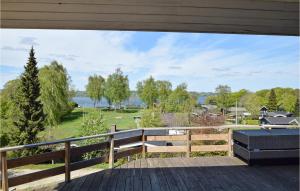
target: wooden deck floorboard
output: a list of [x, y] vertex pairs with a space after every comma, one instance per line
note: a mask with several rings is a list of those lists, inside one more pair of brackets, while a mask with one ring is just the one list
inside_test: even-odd
[[198, 158], [161, 158], [139, 159], [111, 170], [106, 170], [72, 180], [72, 182], [64, 185], [61, 184], [50, 188], [53, 190], [66, 191], [71, 190], [126, 191], [190, 191], [205, 190], [220, 191], [224, 190], [241, 191], [255, 190], [274, 191], [284, 190], [295, 191], [299, 190], [299, 165], [281, 166], [248, 166], [243, 162], [236, 158], [232, 157], [200, 157]]

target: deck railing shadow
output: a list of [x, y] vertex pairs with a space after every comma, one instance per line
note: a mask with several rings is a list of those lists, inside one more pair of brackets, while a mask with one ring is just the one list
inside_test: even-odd
[[[205, 162], [208, 166], [200, 166], [198, 161], [193, 159], [186, 161], [191, 166], [173, 166], [177, 159], [155, 159], [157, 166], [147, 167], [124, 167], [105, 170], [81, 177], [73, 179], [69, 184], [61, 183], [51, 188], [54, 190], [94, 190], [117, 191], [137, 190], [140, 191], [147, 190], [160, 191], [202, 190], [253, 190], [276, 191], [282, 190], [299, 191], [299, 173], [298, 175], [299, 166], [250, 166], [240, 164], [236, 165], [212, 165], [217, 160], [213, 160], [208, 164], [211, 157], [208, 157]], [[140, 159], [143, 160], [152, 160], [150, 159]]]

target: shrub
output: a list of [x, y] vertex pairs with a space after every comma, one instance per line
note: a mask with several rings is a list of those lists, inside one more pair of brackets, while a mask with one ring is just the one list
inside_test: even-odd
[[[84, 119], [81, 128], [81, 136], [87, 136], [105, 133], [109, 130], [108, 129], [106, 126], [105, 128], [102, 112], [91, 115], [89, 115], [85, 118]], [[104, 153], [104, 151], [95, 151], [87, 153], [84, 155], [84, 159], [90, 159], [98, 156]], [[94, 144], [98, 143], [104, 140], [104, 138], [96, 139], [88, 139], [82, 142], [86, 145]]]
[[8, 145], [9, 143], [9, 137], [7, 133], [1, 133], [0, 136], [0, 147], [3, 147]]
[[161, 127], [163, 126], [163, 122], [162, 121], [160, 112], [156, 109], [147, 109], [149, 110], [145, 110], [142, 112], [141, 121], [141, 127]]

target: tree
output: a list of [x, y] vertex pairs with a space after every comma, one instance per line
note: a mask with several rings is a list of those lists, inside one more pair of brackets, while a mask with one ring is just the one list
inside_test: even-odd
[[166, 105], [166, 111], [169, 112], [190, 112], [195, 105], [196, 104], [196, 100], [188, 93], [187, 89], [187, 85], [184, 83], [179, 85], [178, 85], [174, 91], [169, 95], [167, 104]]
[[250, 112], [252, 116], [258, 116], [260, 111], [261, 105], [262, 107], [260, 97], [253, 93], [249, 93], [247, 94], [242, 97], [241, 97], [240, 101], [241, 105], [245, 107], [247, 110], [248, 111]]
[[300, 116], [300, 110], [299, 112], [300, 108], [299, 109], [300, 106], [299, 101], [299, 97], [297, 96], [294, 110], [294, 114], [297, 118], [298, 117]]
[[232, 104], [232, 99], [230, 99], [231, 89], [229, 86], [225, 85], [219, 85], [216, 89], [215, 91], [217, 95], [216, 94], [216, 98], [217, 106], [223, 110], [223, 114], [225, 114], [225, 113], [228, 107], [229, 108]]
[[151, 109], [149, 109], [143, 110], [141, 118], [141, 123], [140, 121], [141, 127], [161, 127], [163, 126], [163, 122], [162, 121], [160, 112], [157, 109], [153, 108]]
[[[100, 134], [109, 132], [107, 127], [105, 127], [103, 116], [101, 112], [99, 113], [94, 113], [90, 115], [89, 115], [85, 118], [84, 119], [81, 128], [81, 136], [88, 136]], [[85, 154], [84, 157], [85, 159], [89, 159], [94, 158], [102, 154], [104, 152], [102, 151], [93, 151]], [[96, 139], [88, 139], [82, 142], [84, 143], [82, 144], [89, 145], [98, 143], [102, 140]]]
[[292, 112], [290, 113], [294, 112], [295, 108], [296, 99], [297, 99], [295, 95], [293, 94], [291, 94], [287, 92], [285, 93], [283, 93], [280, 99], [279, 101], [278, 99], [278, 103], [280, 107], [280, 109], [282, 109], [287, 112]]
[[69, 103], [71, 93], [70, 81], [71, 81], [66, 69], [62, 65], [55, 61], [54, 61], [49, 65], [47, 65], [41, 68], [39, 72], [39, 78], [41, 89], [41, 94], [40, 99], [42, 102], [45, 114], [47, 115], [46, 120], [47, 124], [51, 126], [56, 125], [62, 120], [60, 119], [73, 109]]
[[142, 82], [138, 82], [137, 85], [137, 90], [138, 94], [142, 101], [146, 103], [148, 108], [152, 108], [154, 104], [157, 101], [158, 97], [158, 90], [157, 85], [153, 77], [151, 75], [150, 77]]
[[249, 91], [245, 89], [242, 89], [236, 92], [231, 93], [230, 95], [230, 99], [231, 103], [229, 103], [234, 105], [236, 101], [240, 101], [241, 98], [249, 93]]
[[93, 75], [95, 76], [90, 76], [88, 80], [88, 85], [86, 86], [86, 90], [89, 97], [93, 100], [94, 104], [94, 107], [96, 107], [96, 105], [101, 99], [104, 96], [105, 80], [102, 76]]
[[209, 95], [211, 96], [207, 96], [205, 100], [205, 104], [213, 105], [217, 105], [217, 97], [213, 95]]
[[[44, 125], [45, 115], [43, 111], [43, 106], [40, 100], [40, 83], [38, 77], [38, 71], [36, 59], [34, 56], [34, 51], [33, 47], [30, 51], [30, 54], [28, 62], [25, 66], [25, 70], [21, 77], [21, 86], [20, 84], [22, 100], [17, 104], [21, 112], [20, 118], [16, 121], [14, 123], [18, 131], [15, 137], [14, 142], [18, 145], [37, 143], [38, 139], [37, 134], [44, 129]], [[35, 152], [35, 149], [25, 150], [21, 153], [19, 153], [23, 156]]]
[[118, 68], [114, 73], [108, 76], [107, 81], [105, 87], [105, 97], [107, 97], [110, 102], [119, 106], [119, 109], [121, 106], [121, 102], [129, 98], [130, 94], [129, 84], [128, 77], [123, 75], [122, 71]]
[[159, 81], [155, 82], [157, 83], [158, 94], [158, 98], [161, 111], [164, 112], [165, 110], [169, 95], [172, 93], [172, 86], [171, 82], [167, 81]]
[[16, 121], [20, 115], [20, 111], [17, 105], [19, 97], [16, 95], [20, 95], [20, 86], [21, 82], [20, 79], [14, 79], [16, 80], [11, 80], [6, 83], [0, 93], [0, 142], [1, 142], [0, 146], [5, 146], [9, 144], [10, 140], [13, 140], [13, 136], [15, 132], [14, 121]]
[[269, 112], [270, 111], [277, 111], [277, 101], [275, 91], [274, 89], [271, 89], [268, 102], [267, 107]]

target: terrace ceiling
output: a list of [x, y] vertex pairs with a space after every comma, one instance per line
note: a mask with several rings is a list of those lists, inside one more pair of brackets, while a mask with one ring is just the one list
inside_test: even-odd
[[250, 34], [299, 35], [299, 0], [1, 0], [1, 28], [24, 28], [47, 29], [60, 29], [125, 30], [148, 31], [200, 32], [227, 33]]

